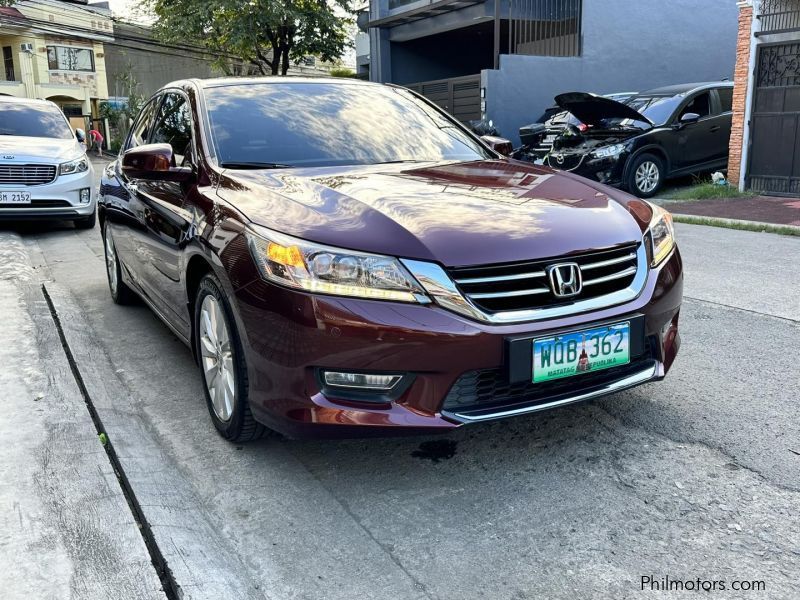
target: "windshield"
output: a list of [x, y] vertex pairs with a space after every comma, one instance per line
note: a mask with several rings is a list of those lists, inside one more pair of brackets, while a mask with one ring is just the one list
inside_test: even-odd
[[465, 161], [489, 158], [490, 154], [468, 134], [443, 114], [404, 89], [347, 83], [314, 83], [299, 82], [244, 84], [208, 88], [205, 93], [213, 139], [221, 165], [278, 166], [323, 166], [414, 161]]
[[47, 104], [36, 105], [26, 104], [18, 104], [10, 102], [1, 102], [0, 107], [0, 135], [11, 136], [20, 136], [65, 139], [73, 138], [73, 134], [63, 114], [57, 107]]
[[[666, 124], [682, 100], [680, 96], [636, 96], [629, 99], [624, 103], [633, 108], [646, 117], [657, 126]], [[628, 123], [633, 123], [633, 121], [628, 121]]]

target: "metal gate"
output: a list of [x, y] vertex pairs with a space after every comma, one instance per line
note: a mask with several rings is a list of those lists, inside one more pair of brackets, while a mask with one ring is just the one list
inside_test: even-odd
[[464, 123], [470, 120], [477, 120], [481, 118], [480, 95], [480, 75], [468, 76], [424, 82], [407, 85], [408, 88], [421, 94], [448, 112], [454, 117]]
[[759, 46], [751, 124], [750, 157], [746, 185], [752, 190], [768, 194], [794, 196], [800, 194], [800, 41], [795, 43], [767, 44]]

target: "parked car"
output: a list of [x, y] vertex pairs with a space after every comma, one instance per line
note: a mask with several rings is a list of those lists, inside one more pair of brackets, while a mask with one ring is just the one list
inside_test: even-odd
[[678, 322], [684, 281], [670, 215], [660, 208], [588, 180], [502, 157], [466, 128], [424, 98], [402, 88], [349, 80], [268, 78], [179, 81], [159, 91], [143, 108], [118, 159], [102, 175], [100, 212], [110, 293], [117, 304], [139, 295], [195, 353], [212, 422], [226, 439], [242, 441], [259, 436], [266, 426], [292, 436], [353, 436], [445, 432], [466, 424], [521, 415], [594, 398], [665, 377], [679, 348]]
[[555, 139], [545, 162], [554, 168], [571, 171], [605, 184], [626, 188], [635, 195], [646, 198], [653, 197], [668, 178], [723, 169], [727, 166], [732, 117], [733, 83], [686, 84], [656, 89], [635, 95], [623, 103], [591, 94], [578, 92], [559, 95], [555, 102], [589, 126], [582, 131], [570, 124]]
[[57, 105], [49, 101], [0, 96], [0, 219], [31, 219], [72, 220], [78, 228], [94, 228], [96, 220], [96, 194], [93, 189], [93, 168], [85, 152], [73, 133], [66, 118]]
[[[555, 139], [570, 125], [577, 127], [579, 131], [586, 131], [590, 126], [584, 123], [573, 114], [557, 105], [547, 111], [534, 123], [521, 127], [519, 131], [520, 140], [523, 146], [519, 151], [521, 159], [523, 152], [527, 160], [543, 160], [551, 150]], [[604, 95], [603, 97], [620, 102], [624, 102], [634, 96], [636, 92], [624, 92]]]

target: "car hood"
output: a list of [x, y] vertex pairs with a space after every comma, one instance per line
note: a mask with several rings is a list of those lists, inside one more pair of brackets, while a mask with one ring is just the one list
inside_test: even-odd
[[0, 136], [0, 160], [4, 162], [21, 163], [30, 162], [54, 164], [65, 162], [76, 159], [83, 155], [85, 151], [75, 138], [61, 139], [19, 136]]
[[652, 213], [649, 205], [628, 195], [566, 173], [511, 160], [494, 160], [473, 162], [370, 166], [224, 172], [217, 193], [252, 222], [278, 231], [323, 244], [381, 254], [439, 262], [447, 266], [470, 266], [554, 257], [640, 241]]
[[584, 92], [572, 92], [556, 96], [555, 100], [558, 106], [571, 113], [582, 122], [588, 125], [597, 126], [605, 119], [630, 119], [654, 125], [648, 118], [629, 106], [611, 99]]

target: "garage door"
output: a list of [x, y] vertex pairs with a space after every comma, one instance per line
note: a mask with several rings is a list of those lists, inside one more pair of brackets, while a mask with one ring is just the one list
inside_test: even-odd
[[747, 185], [750, 189], [768, 194], [797, 196], [800, 192], [800, 42], [765, 45], [760, 47], [756, 73], [753, 112], [751, 123], [751, 141]]
[[457, 119], [463, 122], [480, 119], [480, 75], [474, 75], [412, 84], [407, 87], [421, 94], [451, 114]]

